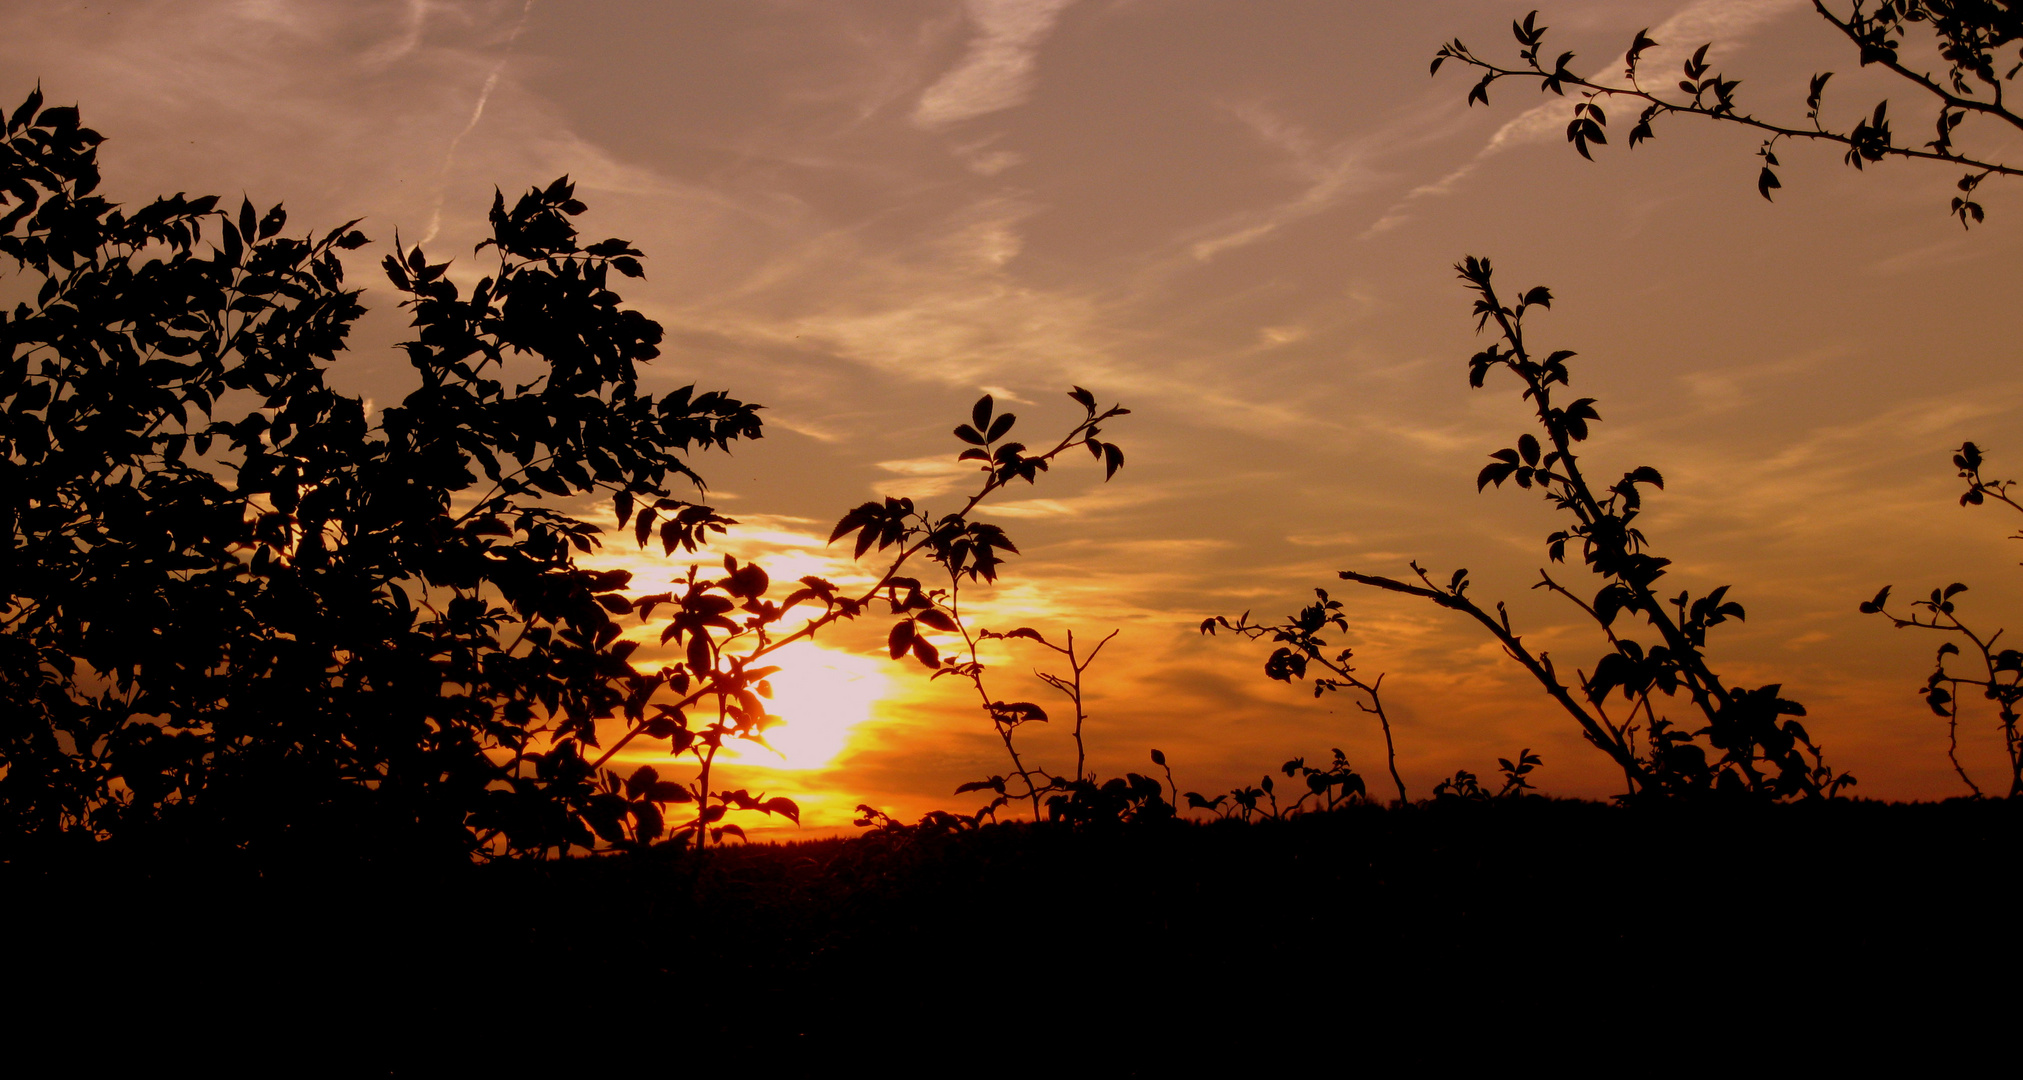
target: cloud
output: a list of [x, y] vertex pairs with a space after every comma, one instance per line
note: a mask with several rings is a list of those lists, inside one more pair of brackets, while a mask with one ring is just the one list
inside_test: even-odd
[[1036, 52], [1071, 0], [967, 0], [966, 11], [977, 32], [962, 59], [922, 94], [912, 118], [922, 128], [936, 128], [1020, 105], [1031, 93]]
[[[426, 244], [434, 240], [440, 231], [447, 179], [454, 165], [459, 147], [481, 121], [488, 101], [497, 87], [517, 41], [523, 32], [534, 8], [534, 0], [524, 0], [520, 14], [508, 34], [498, 59], [489, 72], [476, 98], [468, 121], [451, 141], [438, 171], [434, 204], [421, 243]], [[422, 20], [419, 14], [411, 19], [413, 44], [402, 42], [403, 53], [418, 46]]]
[[1189, 250], [1195, 261], [1206, 262], [1225, 251], [1248, 245], [1268, 237], [1287, 224], [1320, 213], [1341, 198], [1367, 187], [1373, 175], [1367, 164], [1371, 152], [1363, 142], [1322, 149], [1305, 130], [1255, 103], [1230, 107], [1230, 111], [1263, 141], [1287, 154], [1292, 171], [1306, 186], [1296, 197], [1265, 209], [1246, 214], [1221, 226], [1216, 234], [1195, 242]]
[[898, 478], [881, 477], [872, 485], [877, 494], [915, 499], [929, 498], [946, 493], [979, 472], [978, 466], [971, 462], [959, 462], [948, 456], [935, 456], [901, 460], [878, 461], [878, 468]]
[[811, 350], [889, 374], [959, 386], [1082, 384], [1121, 394], [1148, 380], [1129, 372], [1114, 356], [1118, 333], [1107, 324], [1108, 302], [1088, 290], [1037, 287], [1020, 281], [1009, 266], [1022, 250], [1021, 222], [1037, 208], [1020, 202], [993, 198], [976, 201], [930, 221], [902, 243], [881, 242], [869, 228], [837, 228], [792, 243], [728, 292], [665, 316], [669, 322], [715, 334], [747, 351], [786, 348]]

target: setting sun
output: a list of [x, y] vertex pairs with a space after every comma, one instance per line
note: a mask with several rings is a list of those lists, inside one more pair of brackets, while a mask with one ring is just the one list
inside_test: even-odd
[[788, 645], [767, 659], [782, 669], [768, 679], [774, 692], [767, 709], [782, 719], [765, 732], [766, 747], [740, 742], [727, 748], [722, 760], [755, 767], [807, 770], [826, 768], [843, 749], [854, 727], [870, 717], [876, 702], [886, 694], [889, 682], [873, 658], [841, 652], [804, 641]]

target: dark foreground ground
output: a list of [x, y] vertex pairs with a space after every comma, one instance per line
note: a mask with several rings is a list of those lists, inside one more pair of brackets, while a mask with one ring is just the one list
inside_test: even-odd
[[1404, 1075], [1556, 1072], [1622, 1076], [1782, 1067], [1804, 1075], [1862, 1066], [1953, 1073], [1973, 1047], [1997, 1046], [1997, 1075], [2015, 1068], [2023, 807], [2002, 802], [1696, 809], [1533, 801], [1359, 809], [1253, 826], [1174, 824], [1084, 831], [1013, 824], [948, 836], [894, 836], [424, 872], [383, 867], [302, 867], [255, 877], [228, 867], [8, 867], [10, 1046], [66, 1047], [86, 1067], [136, 1059], [198, 1073], [565, 1076], [918, 1075], [1348, 1075], [1386, 1064]]

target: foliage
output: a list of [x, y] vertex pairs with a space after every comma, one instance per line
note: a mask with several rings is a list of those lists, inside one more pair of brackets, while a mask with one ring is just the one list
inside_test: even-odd
[[[397, 405], [375, 411], [326, 382], [362, 309], [339, 255], [367, 243], [351, 222], [320, 237], [287, 238], [285, 212], [172, 196], [130, 213], [96, 195], [98, 135], [35, 94], [9, 118], [0, 152], [0, 246], [22, 274], [9, 290], [28, 298], [0, 316], [0, 489], [9, 534], [0, 572], [0, 830], [11, 842], [166, 841], [248, 852], [530, 854], [741, 834], [733, 811], [799, 817], [792, 800], [710, 787], [710, 766], [726, 739], [763, 737], [768, 653], [887, 599], [896, 614], [920, 607], [903, 564], [922, 552], [956, 572], [989, 579], [1011, 541], [969, 516], [988, 494], [1084, 444], [1114, 471], [1122, 453], [1096, 441], [1094, 399], [1077, 388], [1089, 416], [1050, 454], [997, 445], [981, 489], [960, 509], [916, 530], [904, 499], [859, 507], [836, 532], [897, 550], [861, 595], [811, 576], [776, 602], [764, 569], [725, 558], [720, 578], [691, 567], [670, 591], [635, 597], [628, 573], [579, 567], [601, 538], [579, 509], [605, 496], [635, 543], [691, 553], [734, 522], [675, 487], [703, 488], [687, 456], [761, 434], [757, 408], [717, 392], [641, 393], [637, 367], [658, 357], [662, 328], [622, 303], [611, 276], [641, 277], [640, 252], [618, 239], [581, 244], [572, 219], [584, 211], [566, 177], [490, 211], [492, 268], [466, 290], [418, 247], [397, 250], [383, 265], [415, 327], [403, 350], [418, 386]], [[618, 620], [659, 613], [677, 662], [640, 671]], [[691, 780], [606, 766], [640, 736], [698, 765]], [[599, 723], [616, 720], [625, 732], [599, 754]], [[670, 827], [665, 813], [679, 803], [694, 816]]]
[[[1932, 110], [1932, 140], [1919, 144], [1896, 142], [1886, 100], [1856, 112], [1852, 122], [1826, 120], [1824, 96], [1832, 71], [1811, 76], [1803, 121], [1763, 119], [1742, 109], [1735, 95], [1740, 82], [1713, 70], [1706, 56], [1712, 44], [1702, 44], [1683, 64], [1677, 92], [1646, 85], [1639, 60], [1658, 43], [1639, 30], [1624, 55], [1623, 86], [1596, 82], [1568, 70], [1575, 54], [1564, 52], [1547, 64], [1543, 28], [1535, 10], [1511, 27], [1520, 49], [1515, 67], [1480, 58], [1457, 38], [1440, 47], [1431, 64], [1434, 73], [1449, 59], [1483, 72], [1468, 94], [1468, 103], [1488, 103], [1488, 88], [1501, 78], [1534, 79], [1544, 93], [1578, 92], [1566, 138], [1584, 158], [1591, 158], [1590, 147], [1607, 143], [1604, 103], [1624, 102], [1641, 111], [1626, 140], [1631, 148], [1654, 135], [1654, 121], [1682, 114], [1740, 125], [1763, 133], [1757, 189], [1767, 200], [1781, 184], [1776, 173], [1778, 143], [1787, 139], [1823, 142], [1842, 147], [1845, 162], [1855, 168], [1890, 159], [1933, 161], [1965, 169], [1950, 209], [1964, 226], [1983, 220], [1984, 208], [1973, 199], [1976, 189], [1988, 176], [2023, 176], [2023, 167], [2005, 165], [1999, 158], [2002, 142], [2023, 127], [2023, 116], [2004, 97], [2023, 68], [2023, 10], [2005, 0], [1854, 0], [1844, 16], [1821, 0], [1811, 0], [1815, 13], [1857, 49], [1861, 67], [1877, 66], [1906, 82]], [[1969, 149], [1955, 142], [1969, 117], [1987, 122], [1980, 132], [1985, 149]]]
[[[1928, 598], [1911, 602], [1905, 615], [1892, 614], [1887, 607], [1891, 588], [1886, 586], [1858, 608], [1864, 614], [1881, 614], [1897, 627], [1933, 630], [1949, 636], [1937, 649], [1933, 671], [1920, 691], [1930, 709], [1948, 723], [1948, 756], [1956, 772], [1977, 798], [1983, 793], [1958, 758], [1959, 709], [1964, 690], [1970, 689], [1994, 704], [2010, 772], [2008, 796], [2023, 794], [2023, 733], [2019, 733], [2019, 703], [2023, 703], [2023, 651], [1997, 647], [2004, 630], [1984, 634], [1961, 619], [1953, 599], [1968, 588], [1957, 582], [1932, 590]], [[2023, 507], [2011, 494], [2016, 481], [1988, 479], [1982, 475], [1983, 450], [1969, 441], [1954, 454], [1953, 463], [1970, 486], [1959, 498], [1962, 506], [1984, 505], [1990, 499], [2023, 513]], [[1967, 673], [1948, 667], [1948, 657], [1954, 657], [1972, 668]]]
[[[2003, 133], [2023, 128], [2023, 116], [2004, 97], [2023, 69], [2023, 10], [2004, 0], [1856, 0], [1844, 15], [1815, 0], [1814, 12], [1858, 49], [1861, 66], [1876, 66], [1909, 84], [1933, 109], [1933, 139], [1918, 146], [1895, 142], [1886, 100], [1858, 114], [1850, 125], [1823, 119], [1823, 100], [1832, 72], [1814, 74], [1808, 83], [1804, 124], [1765, 121], [1739, 109], [1735, 81], [1713, 72], [1703, 44], [1685, 62], [1678, 98], [1644, 87], [1638, 61], [1658, 43], [1640, 30], [1625, 53], [1624, 86], [1611, 86], [1575, 76], [1568, 68], [1574, 54], [1564, 52], [1548, 66], [1536, 11], [1513, 25], [1521, 66], [1507, 67], [1482, 59], [1456, 38], [1437, 51], [1433, 72], [1450, 59], [1483, 72], [1467, 99], [1487, 103], [1489, 87], [1501, 78], [1535, 79], [1543, 91], [1580, 93], [1566, 135], [1583, 158], [1606, 141], [1603, 102], [1621, 100], [1642, 106], [1628, 145], [1653, 137], [1653, 121], [1676, 113], [1738, 124], [1764, 132], [1757, 189], [1767, 200], [1778, 187], [1776, 145], [1785, 138], [1823, 141], [1844, 147], [1844, 160], [1855, 168], [1890, 159], [1937, 161], [1965, 168], [1950, 209], [1965, 227], [1983, 220], [1984, 210], [1973, 195], [1987, 177], [2023, 175], [1999, 159]], [[1967, 588], [1957, 581], [1913, 602], [1902, 615], [1887, 611], [1889, 587], [1859, 605], [1862, 613], [1883, 615], [1899, 628], [1928, 628], [1948, 635], [1920, 692], [1929, 707], [1948, 723], [1948, 756], [1961, 779], [1977, 797], [1982, 792], [1958, 759], [1959, 702], [1964, 690], [1994, 702], [2011, 772], [2009, 795], [2023, 794], [2023, 741], [2019, 741], [2017, 703], [2023, 700], [2023, 654], [1996, 646], [2002, 632], [1985, 635], [1960, 618], [1953, 599]], [[1969, 485], [1961, 504], [1978, 506], [1991, 499], [2023, 510], [2009, 495], [2010, 482], [1984, 479], [1981, 450], [1969, 441], [1955, 455], [1954, 464]], [[1955, 140], [1970, 117], [1987, 122], [1976, 128], [1984, 149], [1968, 149]], [[1497, 465], [1498, 481], [1520, 463], [1508, 457]], [[1948, 666], [1948, 657], [1970, 664], [1970, 672]]]
[[[903, 497], [865, 502], [844, 515], [831, 532], [830, 544], [854, 536], [854, 556], [860, 559], [874, 549], [882, 553], [875, 582], [856, 597], [842, 594], [833, 582], [810, 576], [778, 606], [762, 599], [770, 581], [762, 569], [726, 558], [727, 578], [700, 582], [691, 567], [679, 614], [663, 633], [662, 641], [688, 639], [690, 682], [679, 682], [682, 670], [673, 671], [682, 699], [654, 706], [654, 718], [634, 725], [594, 763], [601, 766], [636, 736], [668, 739], [674, 755], [690, 754], [699, 770], [691, 793], [703, 802], [717, 755], [728, 739], [763, 741], [763, 731], [778, 719], [764, 712], [765, 676], [778, 669], [754, 665], [782, 646], [810, 637], [835, 622], [870, 614], [879, 603], [896, 621], [887, 633], [889, 655], [896, 660], [909, 655], [938, 676], [961, 667], [947, 664], [929, 634], [964, 631], [955, 597], [961, 582], [995, 582], [1004, 553], [1017, 554], [1017, 547], [1001, 528], [971, 516], [993, 495], [1019, 479], [1032, 484], [1062, 453], [1085, 446], [1106, 464], [1106, 481], [1122, 463], [1121, 449], [1096, 439], [1102, 423], [1129, 411], [1117, 406], [1099, 412], [1092, 394], [1078, 386], [1067, 395], [1084, 409], [1084, 417], [1050, 449], [1030, 455], [1025, 444], [1001, 441], [1017, 420], [1010, 413], [991, 418], [989, 395], [971, 413], [978, 427], [958, 426], [956, 436], [971, 446], [957, 460], [982, 460], [980, 482], [956, 510], [935, 517]], [[737, 791], [720, 793], [691, 827], [701, 830], [730, 809], [762, 809], [788, 800], [765, 800]], [[924, 588], [919, 579], [901, 574], [909, 562], [922, 557], [943, 570], [952, 582], [949, 591]], [[684, 710], [706, 699], [715, 703], [716, 720], [695, 732]], [[796, 604], [821, 604], [820, 612], [789, 633], [781, 625]], [[671, 593], [642, 598], [643, 605], [675, 601]], [[734, 605], [747, 616], [740, 624], [725, 617]], [[866, 820], [878, 812], [860, 806]]]
[[[317, 239], [288, 239], [284, 211], [221, 213], [215, 199], [163, 198], [130, 215], [95, 195], [97, 134], [77, 126], [75, 109], [41, 108], [36, 94], [8, 122], [6, 253], [42, 283], [5, 323], [7, 559], [4, 812], [15, 835], [68, 831], [103, 838], [163, 828], [234, 846], [353, 835], [453, 850], [470, 846], [471, 826], [503, 830], [515, 845], [544, 846], [588, 838], [583, 816], [598, 781], [569, 748], [591, 738], [599, 717], [642, 708], [656, 681], [631, 670], [612, 615], [628, 610], [624, 576], [577, 569], [571, 552], [591, 549], [595, 528], [540, 501], [605, 489], [659, 501], [676, 515], [663, 536], [684, 547], [725, 522], [706, 507], [670, 498], [670, 478], [694, 480], [681, 451], [757, 435], [754, 408], [718, 394], [639, 395], [635, 367], [656, 355], [660, 331], [605, 288], [608, 273], [637, 274], [636, 253], [621, 240], [580, 247], [568, 219], [582, 210], [565, 179], [492, 213], [499, 267], [466, 296], [417, 248], [387, 258], [387, 272], [413, 312], [418, 338], [405, 347], [421, 388], [376, 416], [326, 385], [325, 373], [361, 311], [337, 253], [366, 243], [348, 224]], [[516, 388], [497, 378], [528, 355], [548, 368]]]
[[1278, 624], [1252, 624], [1247, 611], [1233, 622], [1220, 615], [1202, 621], [1199, 632], [1211, 635], [1224, 628], [1253, 641], [1270, 634], [1273, 643], [1281, 644], [1265, 662], [1265, 673], [1270, 679], [1289, 683], [1306, 677], [1310, 665], [1318, 665], [1333, 674], [1313, 678], [1313, 697], [1350, 688], [1362, 696], [1351, 700], [1359, 710], [1377, 717], [1386, 743], [1388, 770], [1396, 788], [1399, 805], [1410, 802], [1396, 766], [1396, 754], [1390, 722], [1379, 695], [1384, 674], [1367, 683], [1354, 673], [1352, 650], [1344, 648], [1331, 657], [1326, 654], [1327, 642], [1318, 635], [1332, 626], [1346, 634], [1348, 627], [1340, 602], [1330, 598], [1326, 590], [1316, 589], [1317, 600]]
[[[1505, 305], [1493, 288], [1489, 261], [1470, 257], [1456, 268], [1478, 298], [1474, 306], [1479, 331], [1494, 322], [1500, 339], [1469, 360], [1469, 385], [1480, 389], [1491, 371], [1502, 369], [1518, 377], [1546, 439], [1521, 434], [1514, 447], [1497, 450], [1477, 477], [1478, 489], [1507, 482], [1538, 492], [1571, 522], [1545, 539], [1551, 561], [1563, 561], [1569, 544], [1577, 544], [1585, 565], [1604, 582], [1591, 601], [1583, 599], [1542, 570], [1539, 585], [1571, 601], [1599, 627], [1609, 646], [1590, 674], [1576, 670], [1579, 697], [1562, 681], [1550, 658], [1525, 647], [1500, 601], [1493, 617], [1466, 594], [1470, 584], [1465, 568], [1440, 585], [1413, 563], [1418, 584], [1344, 570], [1341, 578], [1428, 600], [1480, 623], [1579, 724], [1586, 738], [1622, 768], [1630, 797], [1744, 794], [1765, 800], [1828, 795], [1853, 782], [1847, 774], [1834, 775], [1798, 719], [1804, 707], [1781, 696], [1781, 686], [1728, 687], [1710, 667], [1705, 654], [1708, 631], [1745, 613], [1722, 586], [1696, 599], [1685, 591], [1667, 598], [1656, 590], [1671, 561], [1652, 554], [1638, 523], [1646, 488], [1663, 488], [1663, 476], [1646, 465], [1631, 470], [1600, 492], [1591, 484], [1574, 450], [1600, 418], [1590, 397], [1555, 405], [1553, 387], [1570, 385], [1567, 349], [1539, 358], [1524, 337], [1527, 310], [1550, 307], [1551, 293], [1542, 286], [1525, 291], [1515, 305]], [[1683, 693], [1704, 726], [1686, 729], [1658, 710], [1653, 691], [1675, 700]], [[1618, 623], [1623, 615], [1638, 616], [1658, 640], [1645, 644]], [[1619, 692], [1624, 712], [1611, 717], [1608, 700]]]
[[1529, 779], [1529, 774], [1542, 765], [1542, 759], [1527, 748], [1521, 750], [1515, 763], [1506, 757], [1497, 759], [1505, 781], [1501, 788], [1493, 792], [1481, 786], [1480, 779], [1469, 770], [1457, 770], [1455, 774], [1435, 785], [1433, 792], [1434, 802], [1467, 801], [1485, 802], [1499, 799], [1522, 798], [1535, 789]]
[[[1257, 785], [1239, 787], [1210, 799], [1196, 792], [1186, 792], [1185, 797], [1190, 809], [1208, 810], [1218, 818], [1233, 818], [1246, 822], [1265, 819], [1282, 820], [1314, 811], [1333, 811], [1342, 806], [1369, 804], [1365, 781], [1348, 762], [1342, 750], [1334, 748], [1331, 763], [1326, 767], [1308, 765], [1303, 757], [1291, 758], [1280, 767], [1280, 772], [1288, 778], [1299, 777], [1303, 788], [1291, 804], [1281, 807], [1276, 797], [1276, 781], [1267, 773]], [[1306, 805], [1310, 799], [1316, 804], [1310, 808]], [[1269, 805], [1267, 810], [1261, 803], [1266, 799]], [[1401, 799], [1397, 806], [1408, 805]]]
[[[947, 587], [926, 588], [916, 579], [900, 579], [907, 591], [903, 599], [893, 594], [891, 613], [903, 617], [888, 634], [888, 649], [893, 660], [910, 652], [938, 678], [950, 676], [970, 682], [1012, 764], [1012, 773], [960, 784], [954, 794], [990, 790], [995, 798], [972, 817], [977, 821], [1013, 801], [1029, 801], [1035, 820], [1048, 793], [1073, 793], [1085, 778], [1083, 674], [1117, 632], [1104, 636], [1085, 656], [1079, 652], [1071, 629], [1060, 646], [1028, 626], [999, 634], [970, 624], [962, 610], [963, 587], [995, 581], [1000, 551], [1018, 551], [998, 526], [969, 522], [965, 516], [989, 494], [1020, 478], [1030, 483], [1060, 455], [1080, 445], [1104, 466], [1106, 482], [1124, 462], [1119, 446], [1099, 440], [1103, 424], [1130, 411], [1117, 405], [1099, 412], [1094, 396], [1077, 386], [1068, 395], [1085, 409], [1085, 419], [1050, 450], [1030, 456], [1024, 443], [1004, 440], [1018, 421], [1014, 413], [997, 413], [993, 395], [985, 394], [973, 405], [970, 421], [953, 432], [967, 446], [957, 461], [979, 461], [985, 484], [959, 512], [934, 521], [905, 498], [864, 503], [838, 523], [831, 541], [856, 533], [856, 555], [894, 544], [925, 550], [946, 578]], [[1048, 722], [1048, 712], [1035, 702], [1002, 700], [987, 688], [978, 648], [985, 640], [1030, 640], [1066, 658], [1071, 674], [1064, 676], [1035, 672], [1040, 680], [1069, 698], [1074, 710], [1075, 772], [1064, 777], [1027, 761], [1017, 746], [1016, 733], [1024, 724]], [[930, 630], [961, 635], [957, 659], [946, 660], [924, 635]]]
[[1130, 771], [1123, 777], [1112, 778], [1100, 783], [1089, 777], [1057, 783], [1059, 789], [1047, 797], [1048, 820], [1083, 826], [1165, 820], [1175, 816], [1174, 807], [1164, 799], [1164, 790], [1158, 780]]

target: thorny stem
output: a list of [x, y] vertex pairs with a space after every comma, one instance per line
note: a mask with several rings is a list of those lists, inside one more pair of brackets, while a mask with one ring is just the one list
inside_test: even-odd
[[1579, 724], [1590, 741], [1617, 761], [1622, 768], [1640, 784], [1645, 780], [1643, 769], [1626, 747], [1584, 709], [1558, 680], [1549, 660], [1543, 654], [1535, 657], [1509, 628], [1506, 614], [1498, 604], [1502, 621], [1491, 617], [1466, 597], [1434, 588], [1415, 562], [1412, 567], [1426, 583], [1423, 587], [1384, 577], [1347, 571], [1338, 572], [1342, 578], [1394, 592], [1421, 597], [1446, 608], [1464, 613], [1482, 624], [1504, 647], [1508, 653], [1528, 670]]
[[1067, 657], [1071, 665], [1072, 679], [1064, 680], [1055, 675], [1034, 671], [1037, 677], [1069, 698], [1074, 706], [1076, 715], [1072, 734], [1077, 754], [1075, 776], [1077, 780], [1086, 778], [1084, 741], [1082, 731], [1086, 716], [1083, 699], [1082, 675], [1093, 663], [1100, 652], [1120, 631], [1114, 630], [1100, 641], [1087, 657], [1078, 658], [1073, 633], [1071, 628], [1067, 633], [1067, 644], [1064, 649], [1040, 638], [1040, 644]]
[[[1651, 719], [1655, 720], [1649, 701], [1650, 690], [1647, 686], [1633, 705], [1621, 726], [1609, 720], [1602, 702], [1593, 702], [1597, 717], [1610, 731], [1616, 740], [1623, 745], [1628, 756], [1634, 759], [1635, 751], [1627, 734], [1634, 730], [1631, 724], [1638, 706], [1642, 706]], [[1621, 642], [1608, 622], [1603, 621], [1593, 607], [1550, 577], [1549, 573], [1540, 569], [1541, 583], [1533, 588], [1543, 587], [1561, 595], [1581, 609], [1600, 626], [1612, 646], [1620, 650]], [[1634, 793], [1637, 786], [1637, 777], [1626, 769], [1625, 777], [1629, 793]], [[1585, 672], [1576, 668], [1576, 674], [1583, 685], [1589, 685], [1589, 680]]]
[[1957, 693], [1949, 704], [1948, 715], [1948, 756], [1957, 774], [1972, 791], [1977, 799], [1983, 797], [1983, 792], [1964, 769], [1957, 756], [1958, 741], [1957, 737], [1959, 700]]
[[[700, 852], [706, 848], [708, 835], [709, 785], [714, 758], [721, 748], [720, 737], [718, 742], [707, 748], [707, 753], [701, 756], [700, 770], [697, 783], [698, 814], [697, 819], [695, 849]], [[722, 715], [720, 714], [718, 727], [721, 727]]]
[[[1359, 700], [1354, 702], [1358, 709], [1377, 716], [1386, 743], [1387, 767], [1398, 793], [1398, 804], [1403, 805], [1410, 803], [1404, 784], [1397, 770], [1394, 737], [1381, 698], [1381, 684], [1385, 674], [1379, 674], [1374, 682], [1364, 682], [1347, 662], [1349, 654], [1345, 652], [1335, 659], [1329, 659], [1321, 650], [1324, 644], [1308, 628], [1295, 624], [1272, 626], [1251, 623], [1247, 612], [1234, 623], [1224, 619], [1209, 620], [1211, 624], [1223, 626], [1256, 641], [1267, 633], [1276, 635], [1274, 640], [1293, 644], [1311, 662], [1317, 663], [1333, 673], [1339, 683], [1360, 691], [1370, 699], [1368, 705]], [[1336, 623], [1346, 629], [1346, 622]]]
[[1366, 683], [1354, 675], [1346, 665], [1331, 661], [1324, 656], [1315, 654], [1313, 658], [1334, 673], [1346, 684], [1364, 693], [1370, 700], [1369, 705], [1359, 701], [1353, 702], [1358, 709], [1377, 716], [1386, 743], [1387, 767], [1398, 793], [1398, 805], [1407, 805], [1409, 801], [1404, 784], [1396, 766], [1395, 746], [1391, 727], [1381, 699], [1381, 684], [1386, 674], [1380, 673], [1373, 682]]
[[[978, 638], [961, 618], [959, 603], [960, 577], [951, 572], [951, 590], [948, 608], [964, 640], [970, 659], [970, 666], [967, 676], [978, 693], [982, 707], [991, 720], [1014, 767], [1014, 771], [1026, 788], [1025, 797], [1030, 800], [1035, 823], [1041, 819], [1040, 798], [1042, 790], [1033, 780], [1034, 772], [1026, 767], [1015, 745], [1013, 736], [1014, 724], [1007, 721], [991, 708], [993, 702], [983, 683], [982, 674], [983, 666], [978, 655]], [[1049, 775], [1049, 789], [1054, 782]]]
[[1395, 747], [1391, 728], [1379, 692], [1385, 674], [1379, 674], [1374, 682], [1366, 686], [1355, 680], [1355, 685], [1365, 689], [1372, 702], [1366, 706], [1361, 701], [1356, 702], [1357, 707], [1366, 712], [1374, 713], [1379, 720], [1386, 744], [1387, 756], [1387, 767], [1397, 789], [1400, 806], [1410, 803], [1404, 785], [1396, 766]]

